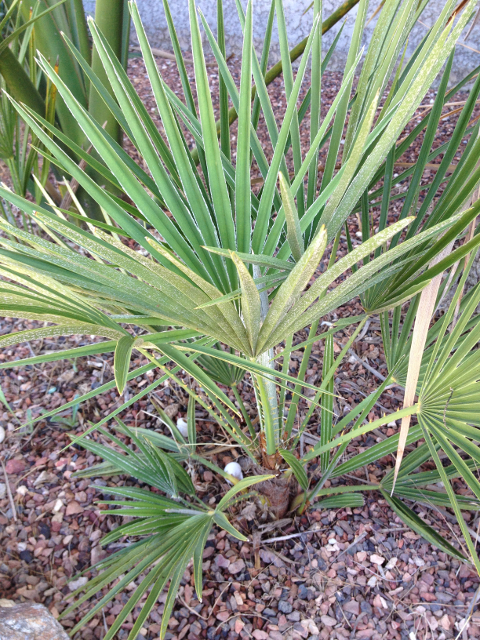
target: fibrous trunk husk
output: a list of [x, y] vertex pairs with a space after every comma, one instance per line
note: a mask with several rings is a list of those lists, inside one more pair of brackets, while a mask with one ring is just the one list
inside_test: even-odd
[[[281, 519], [287, 514], [291, 500], [297, 492], [297, 483], [293, 475], [287, 476], [281, 472], [278, 477], [259, 483], [254, 488], [268, 500], [269, 510], [275, 519]], [[260, 475], [272, 473], [271, 471], [260, 466], [258, 466], [254, 471], [255, 474]]]

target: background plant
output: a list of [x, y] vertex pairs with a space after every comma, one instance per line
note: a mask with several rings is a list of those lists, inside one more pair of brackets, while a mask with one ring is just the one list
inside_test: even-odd
[[[477, 77], [450, 141], [434, 151], [431, 144], [445, 103], [478, 74], [478, 68], [453, 88], [447, 90], [456, 41], [474, 13], [475, 2], [462, 3], [461, 11], [450, 0], [408, 61], [404, 53], [408, 36], [427, 3], [391, 0], [383, 6], [352, 97], [353, 78], [360, 61], [367, 2], [361, 0], [341, 88], [325, 118], [321, 120], [322, 48], [319, 0], [314, 3], [312, 30], [294, 75], [281, 0], [273, 1], [265, 39], [268, 43], [275, 18], [280, 40], [287, 107], [279, 128], [265, 84], [264, 68], [252, 46], [253, 7], [237, 5], [244, 38], [240, 87], [236, 86], [226, 62], [221, 27], [218, 41], [193, 2], [189, 1], [197, 102], [193, 96], [167, 4], [166, 11], [184, 95], [182, 100], [164, 83], [149, 46], [134, 2], [130, 9], [165, 134], [160, 135], [110, 44], [93, 21], [89, 23], [93, 42], [115, 100], [91, 71], [90, 80], [149, 168], [139, 167], [85, 107], [41, 53], [37, 64], [56, 89], [104, 165], [27, 105], [10, 100], [45, 149], [42, 155], [76, 180], [103, 211], [106, 222], [89, 221], [86, 229], [73, 224], [46, 194], [51, 210], [35, 205], [3, 187], [0, 194], [49, 231], [49, 237], [38, 237], [1, 220], [0, 272], [4, 277], [0, 305], [5, 315], [43, 321], [51, 324], [0, 338], [1, 347], [44, 336], [84, 334], [108, 339], [91, 345], [1, 365], [14, 366], [113, 352], [115, 380], [39, 418], [44, 419], [115, 387], [122, 394], [130, 379], [155, 368], [163, 375], [86, 431], [78, 442], [107, 461], [92, 473], [126, 473], [160, 491], [161, 495], [137, 488], [119, 491], [118, 514], [138, 517], [116, 532], [147, 537], [100, 563], [101, 572], [85, 588], [73, 607], [115, 582], [92, 610], [92, 615], [136, 576], [146, 575], [107, 634], [108, 639], [145, 595], [142, 611], [129, 637], [134, 638], [163, 588], [171, 580], [162, 626], [164, 634], [179, 581], [191, 557], [194, 561], [197, 590], [201, 594], [201, 552], [213, 522], [239, 537], [224, 513], [234, 493], [227, 494], [212, 510], [197, 496], [185, 468], [199, 461], [231, 481], [235, 480], [202, 455], [195, 428], [195, 403], [204, 408], [251, 460], [253, 474], [234, 487], [239, 492], [254, 482], [275, 515], [288, 508], [302, 511], [320, 500], [320, 508], [362, 505], [362, 491], [380, 490], [403, 521], [444, 550], [480, 567], [461, 509], [479, 509], [480, 486], [477, 479], [478, 323], [473, 313], [479, 301], [478, 289], [460, 302], [463, 285], [480, 239], [474, 225], [480, 205], [469, 200], [480, 179], [478, 123], [471, 119], [480, 88]], [[334, 375], [354, 341], [374, 314], [381, 317], [389, 374], [381, 386], [340, 420], [333, 415]], [[449, 312], [430, 329], [416, 401], [394, 414], [369, 423], [364, 421], [388, 384], [409, 378], [404, 365], [420, 295], [433, 290], [434, 303], [460, 278]], [[405, 443], [419, 445], [379, 484], [326, 487], [326, 482], [398, 450], [398, 434], [347, 460], [344, 455], [349, 442], [389, 422], [414, 415], [419, 423], [409, 429]], [[179, 385], [190, 397], [187, 438], [165, 414], [161, 415], [172, 437], [141, 430], [132, 431], [111, 419], [168, 379]], [[219, 141], [201, 39], [202, 23], [221, 75], [220, 122], [229, 122], [229, 99], [239, 116], [235, 164], [224, 126]], [[459, 518], [466, 547], [460, 552], [424, 523], [406, 503], [410, 500], [451, 507]], [[253, 423], [236, 395], [228, 392], [246, 374], [255, 388], [259, 425]], [[317, 335], [322, 319], [358, 295], [365, 313], [341, 321]], [[404, 138], [402, 133], [438, 74], [442, 74], [434, 106]], [[324, 340], [323, 376], [319, 387], [305, 381], [312, 344]], [[317, 406], [321, 416], [320, 440], [312, 450], [300, 454], [298, 445]], [[394, 177], [396, 162], [425, 130], [417, 164]], [[398, 221], [387, 219], [396, 183], [410, 180]], [[257, 134], [260, 111], [264, 118], [273, 154], [269, 162]], [[421, 185], [423, 168], [442, 152], [443, 158], [430, 185]], [[354, 243], [349, 236], [347, 220], [358, 213], [363, 241]], [[472, 496], [456, 496], [450, 480], [464, 476]], [[311, 64], [311, 85], [303, 103], [298, 100], [308, 60]], [[289, 375], [290, 353], [304, 349], [297, 377]], [[82, 67], [88, 67], [75, 43], [65, 36], [65, 44]], [[299, 140], [302, 123], [309, 126], [310, 146], [304, 154]], [[446, 173], [465, 136], [469, 141], [452, 174]], [[133, 349], [146, 358], [145, 366], [129, 371]], [[431, 478], [444, 482], [446, 493], [423, 489]], [[350, 331], [337, 356], [334, 349], [336, 331]], [[308, 326], [308, 340], [294, 346], [294, 335]], [[308, 410], [300, 412], [305, 390], [313, 391]], [[113, 188], [105, 191], [89, 174], [93, 171]], [[252, 166], [262, 174], [261, 189], [252, 182]], [[196, 142], [199, 166], [189, 148], [187, 134]], [[338, 246], [345, 232], [348, 252], [339, 258]], [[437, 471], [417, 472], [427, 460], [435, 463]], [[320, 150], [327, 150], [324, 171], [318, 172]], [[315, 458], [320, 462], [316, 473], [308, 473], [308, 463]], [[94, 438], [95, 429], [111, 442], [109, 447]], [[115, 189], [126, 193], [133, 205], [117, 198]], [[78, 154], [88, 169], [80, 168], [71, 153]], [[252, 75], [258, 92], [252, 106]], [[378, 220], [371, 215], [371, 208], [381, 206]], [[290, 502], [293, 480], [300, 488]], [[129, 436], [133, 449], [121, 438]]]
[[[53, 123], [55, 116], [56, 90], [50, 81], [46, 83], [43, 98], [37, 89], [42, 77], [36, 73], [36, 65], [32, 64], [35, 40], [34, 35], [35, 22], [44, 19], [55, 9], [55, 5], [45, 8], [41, 11], [30, 11], [25, 21], [21, 18], [21, 2], [16, 0], [9, 5], [3, 2], [5, 11], [0, 26], [3, 38], [0, 47], [0, 60], [14, 60], [15, 64], [10, 69], [13, 77], [10, 81], [7, 73], [9, 85], [17, 80], [18, 66], [20, 70], [20, 78], [25, 77], [32, 93], [30, 100], [48, 121]], [[35, 135], [30, 139], [29, 127], [24, 127], [21, 119], [5, 95], [6, 79], [2, 76], [1, 80], [0, 113], [0, 140], [1, 144], [0, 155], [8, 168], [15, 191], [21, 195], [26, 195], [27, 189], [38, 198], [39, 190], [35, 184], [32, 175], [45, 188], [50, 166], [48, 161], [40, 162], [34, 145], [37, 141]], [[24, 91], [19, 93], [20, 100], [30, 93], [26, 86]], [[30, 65], [28, 73], [23, 69]], [[12, 215], [9, 220], [14, 220]]]
[[[38, 0], [33, 5], [17, 0], [12, 0], [6, 4], [8, 9], [2, 23], [3, 40], [0, 46], [0, 72], [3, 88], [17, 100], [27, 105], [52, 124], [56, 124], [77, 146], [88, 149], [87, 139], [61, 96], [57, 97], [55, 85], [45, 76], [34, 60], [38, 51], [56, 65], [57, 72], [76, 98], [107, 131], [119, 145], [123, 142], [122, 129], [89, 79], [91, 69], [107, 89], [111, 91], [95, 50], [91, 44], [82, 0], [66, 0], [56, 3]], [[37, 161], [38, 139], [11, 106], [6, 97], [2, 95], [1, 120], [2, 157], [7, 163], [15, 191], [24, 196], [28, 190], [38, 202], [45, 202], [45, 189], [58, 206], [68, 209], [66, 203], [71, 201], [64, 185], [49, 181], [50, 162], [45, 157], [40, 166]], [[117, 57], [126, 69], [128, 53], [130, 22], [126, 1], [111, 3], [101, 0], [96, 3], [96, 19]], [[90, 216], [98, 217], [100, 211], [81, 188], [78, 197]], [[82, 67], [65, 44], [62, 33], [69, 37], [81, 53], [86, 67]], [[72, 148], [69, 154], [79, 163], [80, 157]]]

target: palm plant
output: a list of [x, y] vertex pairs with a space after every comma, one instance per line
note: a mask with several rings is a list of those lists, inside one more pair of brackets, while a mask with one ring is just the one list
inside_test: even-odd
[[[162, 375], [75, 440], [106, 461], [83, 475], [125, 473], [156, 489], [123, 488], [112, 491], [125, 500], [108, 501], [118, 515], [135, 517], [106, 538], [105, 543], [129, 534], [142, 539], [99, 563], [100, 574], [83, 587], [72, 608], [113, 584], [82, 620], [82, 625], [137, 576], [144, 576], [105, 638], [110, 639], [137, 605], [142, 609], [128, 638], [134, 638], [170, 579], [161, 632], [163, 638], [182, 574], [193, 557], [197, 592], [201, 598], [202, 550], [213, 523], [243, 539], [224, 513], [253, 484], [275, 517], [316, 504], [322, 509], [363, 504], [362, 491], [380, 490], [403, 521], [444, 550], [480, 567], [460, 510], [480, 507], [480, 485], [476, 477], [478, 378], [478, 323], [472, 314], [480, 298], [480, 289], [463, 300], [453, 329], [452, 322], [468, 268], [463, 258], [475, 253], [480, 237], [475, 231], [458, 244], [480, 211], [480, 202], [465, 208], [480, 179], [478, 125], [470, 121], [480, 89], [478, 77], [464, 106], [452, 140], [432, 152], [432, 140], [445, 104], [479, 69], [447, 92], [456, 41], [472, 16], [476, 2], [469, 0], [457, 11], [450, 0], [409, 60], [403, 59], [408, 36], [427, 2], [388, 0], [384, 3], [352, 97], [353, 78], [362, 56], [361, 43], [368, 2], [361, 0], [341, 88], [326, 116], [321, 120], [322, 49], [320, 0], [314, 1], [313, 24], [296, 75], [292, 69], [282, 1], [273, 0], [265, 39], [268, 43], [276, 14], [281, 49], [287, 106], [279, 129], [265, 83], [265, 68], [252, 47], [253, 7], [237, 4], [244, 40], [240, 86], [236, 86], [225, 60], [221, 11], [217, 40], [193, 0], [189, 1], [197, 103], [194, 99], [166, 0], [166, 12], [184, 95], [183, 101], [164, 83], [147, 41], [135, 2], [129, 6], [166, 136], [160, 135], [109, 43], [93, 20], [89, 29], [115, 100], [91, 70], [88, 76], [112, 114], [145, 161], [148, 171], [135, 164], [113, 137], [100, 126], [41, 53], [38, 62], [104, 163], [100, 162], [27, 105], [11, 102], [45, 148], [44, 157], [72, 176], [101, 207], [107, 223], [89, 221], [86, 229], [72, 223], [47, 195], [52, 210], [40, 208], [2, 186], [0, 195], [40, 224], [49, 237], [38, 237], [1, 220], [0, 274], [4, 275], [0, 303], [4, 315], [42, 321], [45, 326], [0, 337], [2, 347], [45, 336], [90, 335], [108, 340], [0, 365], [4, 368], [95, 354], [114, 353], [114, 380], [39, 418], [52, 416], [116, 386], [121, 395], [130, 379], [157, 368]], [[388, 384], [400, 379], [419, 293], [448, 270], [462, 277], [449, 312], [433, 327], [417, 402], [371, 423], [365, 421]], [[390, 373], [382, 385], [338, 421], [333, 416], [334, 375], [371, 316], [381, 315]], [[326, 482], [397, 451], [399, 434], [345, 460], [347, 444], [390, 421], [415, 415], [419, 423], [408, 431], [406, 446], [425, 441], [403, 460], [396, 478], [389, 472], [380, 484], [326, 486]], [[112, 422], [123, 410], [169, 379], [190, 396], [186, 437], [162, 411], [158, 412], [172, 437]], [[240, 482], [202, 455], [195, 428], [195, 404], [200, 405], [250, 460], [251, 475]], [[467, 547], [463, 554], [419, 518], [404, 499], [451, 506], [459, 518]], [[202, 23], [221, 75], [220, 122], [229, 122], [229, 99], [239, 116], [235, 164], [225, 125], [219, 142], [201, 39]], [[212, 509], [200, 500], [183, 463], [202, 463], [236, 485]], [[323, 317], [359, 295], [365, 313], [341, 320], [317, 336]], [[402, 140], [401, 134], [444, 66], [435, 105]], [[419, 163], [394, 177], [395, 162], [426, 128]], [[305, 381], [312, 345], [324, 340], [323, 368], [320, 386]], [[321, 418], [320, 440], [311, 450], [298, 455], [298, 446], [317, 407]], [[257, 420], [249, 416], [235, 387], [245, 374], [255, 390]], [[410, 183], [398, 221], [387, 224], [395, 185], [406, 178]], [[132, 205], [100, 187], [71, 157], [77, 155], [108, 184], [126, 193]], [[421, 185], [424, 166], [442, 152], [444, 157], [431, 184]], [[257, 134], [260, 111], [264, 118], [273, 154], [269, 162]], [[363, 240], [353, 245], [346, 222], [358, 213]], [[456, 497], [450, 481], [462, 475], [474, 495]], [[452, 175], [445, 174], [464, 136], [470, 140]], [[289, 374], [290, 353], [304, 349], [297, 377]], [[311, 85], [303, 103], [298, 104], [308, 60], [311, 64]], [[335, 333], [355, 327], [335, 357]], [[71, 39], [64, 42], [83, 69], [89, 66]], [[423, 489], [433, 478], [442, 479], [447, 494]], [[146, 359], [146, 365], [129, 371], [133, 349]], [[309, 126], [310, 146], [302, 153], [300, 127]], [[262, 175], [262, 187], [256, 190], [252, 178], [252, 162]], [[404, 331], [399, 329], [403, 304], [410, 303]], [[294, 335], [308, 327], [308, 340], [294, 345]], [[413, 473], [431, 459], [438, 471]], [[345, 232], [348, 252], [340, 258], [337, 249]], [[319, 180], [319, 153], [326, 150], [326, 161]], [[308, 473], [307, 463], [315, 458], [320, 462], [315, 473]], [[187, 135], [196, 142], [198, 168]], [[379, 221], [373, 221], [370, 210], [380, 206]], [[94, 431], [110, 441], [110, 447], [95, 439]], [[258, 92], [252, 108], [252, 75]], [[106, 423], [122, 437], [104, 429]], [[289, 173], [291, 147], [293, 178]]]

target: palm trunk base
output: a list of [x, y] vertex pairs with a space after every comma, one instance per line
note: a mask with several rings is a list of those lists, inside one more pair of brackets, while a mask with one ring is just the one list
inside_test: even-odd
[[[268, 502], [268, 509], [275, 520], [283, 518], [288, 512], [291, 501], [297, 493], [298, 488], [297, 483], [294, 477], [282, 474], [277, 477], [263, 482], [256, 485], [255, 488], [261, 495], [265, 497]], [[258, 475], [268, 474], [269, 470], [259, 466], [253, 471]]]

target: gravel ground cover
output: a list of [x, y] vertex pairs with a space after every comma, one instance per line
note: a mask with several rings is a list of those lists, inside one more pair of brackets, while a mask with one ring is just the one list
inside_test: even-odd
[[[190, 570], [186, 570], [169, 627], [169, 640], [208, 638], [247, 638], [279, 640], [283, 638], [358, 638], [415, 640], [480, 637], [480, 612], [476, 611], [479, 577], [463, 565], [433, 547], [403, 525], [377, 493], [368, 491], [363, 508], [308, 512], [305, 516], [268, 523], [253, 503], [239, 503], [234, 514], [237, 525], [250, 539], [242, 544], [224, 532], [212, 531], [204, 555], [204, 600], [197, 601]], [[99, 514], [100, 488], [134, 483], [120, 476], [104, 479], [78, 479], [73, 473], [100, 461], [79, 447], [67, 447], [71, 434], [79, 435], [90, 422], [97, 422], [158, 377], [154, 371], [132, 380], [121, 399], [114, 389], [82, 406], [72, 421], [71, 409], [62, 418], [40, 421], [32, 428], [19, 428], [28, 418], [57, 407], [113, 379], [113, 358], [89, 357], [69, 363], [53, 363], [0, 372], [0, 385], [14, 414], [0, 408], [0, 421], [8, 434], [2, 445], [3, 475], [0, 479], [0, 597], [44, 603], [56, 617], [67, 607], [69, 594], [88, 579], [84, 576], [70, 579], [106, 555], [99, 538], [120, 523], [116, 516]], [[372, 391], [386, 371], [378, 321], [372, 321], [337, 374], [335, 411], [339, 416]], [[215, 463], [222, 466], [240, 455], [202, 410], [197, 412], [198, 439]], [[0, 363], [91, 343], [89, 337], [44, 339], [1, 351]], [[462, 545], [459, 527], [447, 511], [418, 504], [416, 512], [456, 546]], [[133, 403], [121, 416], [125, 424], [163, 431], [150, 396]], [[74, 636], [86, 640], [101, 639], [125, 601], [120, 595]], [[155, 400], [175, 419], [186, 414], [187, 399], [182, 389], [169, 383], [156, 389]], [[159, 118], [141, 59], [133, 58], [129, 65], [130, 77], [155, 120]], [[194, 481], [206, 501], [215, 502], [224, 482], [204, 467], [192, 468]], [[378, 481], [395, 462], [391, 455], [351, 475], [354, 482]], [[395, 386], [383, 393], [371, 419], [399, 408], [404, 392]], [[396, 431], [394, 423], [352, 443], [345, 455], [367, 448]], [[446, 108], [434, 146], [444, 143], [454, 128], [456, 103]], [[159, 636], [163, 597], [138, 636], [148, 640]], [[324, 112], [338, 91], [342, 75], [328, 72], [323, 81]], [[313, 384], [321, 377], [323, 344], [314, 345], [306, 381]], [[35, 322], [0, 320], [0, 335], [38, 326]], [[278, 79], [269, 87], [280, 123], [283, 111], [282, 80]], [[157, 60], [167, 82], [176, 91], [179, 85], [173, 62]], [[361, 313], [359, 301], [353, 301], [325, 321]], [[88, 602], [61, 623], [70, 630], [92, 605]], [[241, 391], [246, 406], [254, 418], [254, 394], [246, 380]], [[318, 437], [318, 416], [314, 412], [305, 441], [307, 447]], [[218, 78], [214, 65], [209, 66], [212, 95], [218, 94]], [[116, 637], [126, 638], [135, 618], [135, 611]], [[414, 163], [420, 142], [400, 160]], [[339, 331], [335, 347], [338, 353], [349, 335]], [[229, 66], [238, 81], [240, 62], [231, 58]], [[468, 514], [470, 528], [478, 531], [477, 514]], [[298, 368], [301, 354], [293, 352], [292, 375]], [[426, 98], [419, 114], [433, 102], [433, 90]], [[401, 204], [393, 205], [389, 220], [395, 221]], [[269, 155], [266, 132], [260, 125], [260, 136]], [[350, 230], [353, 239], [360, 230], [353, 218]], [[452, 99], [458, 103], [467, 97], [463, 92]], [[429, 168], [423, 178], [427, 182], [435, 168]], [[298, 333], [296, 343], [306, 339], [306, 333]], [[131, 365], [145, 364], [139, 356]], [[126, 149], [136, 156], [127, 141]], [[343, 241], [339, 252], [347, 250]], [[399, 192], [409, 186], [400, 184]]]

